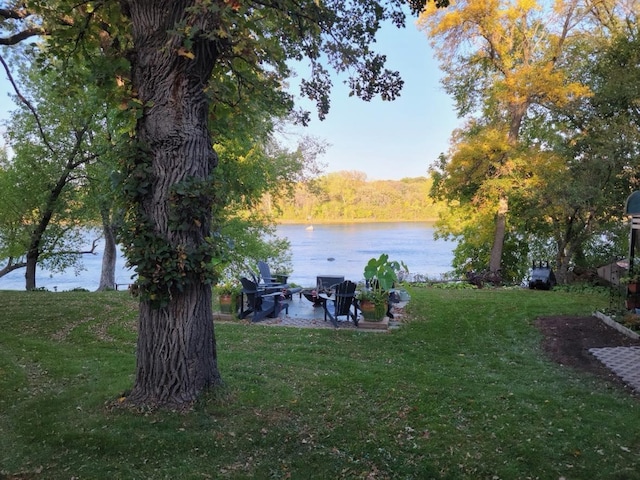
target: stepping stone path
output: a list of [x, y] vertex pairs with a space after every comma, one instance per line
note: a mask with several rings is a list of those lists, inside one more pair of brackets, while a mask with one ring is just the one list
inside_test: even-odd
[[614, 347], [592, 348], [588, 350], [591, 353], [606, 366], [620, 377], [631, 387], [636, 391], [640, 393], [640, 346], [633, 346], [631, 347]]

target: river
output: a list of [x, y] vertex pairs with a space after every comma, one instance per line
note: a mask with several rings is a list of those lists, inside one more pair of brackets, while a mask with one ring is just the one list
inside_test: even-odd
[[362, 280], [364, 267], [370, 258], [386, 252], [391, 260], [403, 261], [407, 264], [410, 273], [425, 275], [433, 279], [439, 278], [442, 274], [451, 271], [454, 244], [443, 240], [433, 240], [433, 224], [421, 222], [393, 222], [383, 223], [326, 224], [315, 225], [311, 231], [303, 225], [280, 225], [277, 230], [279, 235], [288, 238], [291, 244], [293, 271], [289, 278], [290, 282], [305, 286], [315, 285], [316, 275], [339, 275], [354, 281]]
[[[363, 269], [368, 260], [387, 252], [391, 260], [404, 261], [412, 274], [419, 274], [435, 279], [450, 271], [455, 243], [433, 239], [433, 224], [422, 222], [384, 223], [328, 224], [314, 225], [312, 230], [304, 225], [280, 225], [277, 229], [278, 235], [290, 239], [293, 271], [289, 278], [290, 282], [305, 286], [315, 285], [316, 275], [339, 275], [354, 281], [363, 279]], [[77, 288], [98, 289], [103, 245], [99, 244], [94, 255], [85, 255], [81, 269], [68, 269], [61, 273], [53, 273], [39, 268], [36, 279], [37, 287], [53, 291], [62, 291]], [[0, 278], [0, 290], [23, 290], [25, 285], [23, 268]], [[116, 283], [129, 285], [133, 272], [125, 268], [125, 259], [119, 254], [116, 270]]]

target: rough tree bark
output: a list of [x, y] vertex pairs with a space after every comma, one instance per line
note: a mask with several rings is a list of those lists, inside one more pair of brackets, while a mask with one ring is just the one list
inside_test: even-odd
[[[203, 245], [210, 233], [212, 200], [208, 198], [208, 212], [187, 229], [175, 228], [171, 220], [172, 211], [171, 190], [178, 183], [191, 180], [207, 182], [218, 161], [207, 126], [208, 103], [204, 90], [218, 55], [214, 44], [205, 40], [196, 40], [189, 50], [194, 55], [185, 55], [182, 40], [170, 33], [180, 22], [210, 33], [215, 19], [208, 13], [186, 14], [187, 8], [197, 5], [197, 1], [174, 1], [132, 0], [125, 3], [125, 12], [130, 17], [134, 43], [132, 62], [132, 82], [139, 99], [146, 108], [137, 125], [137, 139], [148, 151], [151, 161], [151, 184], [137, 206], [148, 221], [153, 234], [167, 242], [176, 251], [191, 251]], [[200, 392], [221, 382], [217, 361], [213, 322], [210, 285], [196, 278], [195, 274], [187, 272], [183, 290], [173, 289], [167, 305], [160, 307], [142, 297], [140, 304], [136, 378], [129, 400], [135, 404], [170, 406], [182, 406], [195, 400]]]
[[[507, 229], [507, 221], [509, 210], [509, 198], [506, 192], [500, 197], [496, 217], [496, 223], [493, 242], [490, 257], [489, 269], [491, 273], [496, 274], [500, 272], [502, 263], [502, 257]], [[510, 122], [507, 137], [509, 143], [513, 148], [517, 145], [520, 129], [525, 115], [529, 106], [528, 100], [511, 105], [508, 110], [510, 115]], [[508, 174], [508, 172], [503, 173]]]
[[506, 196], [501, 198], [500, 197], [498, 210], [496, 214], [494, 238], [491, 251], [490, 258], [489, 269], [491, 273], [497, 273], [501, 270], [502, 260], [502, 256], [507, 227], [508, 203], [508, 199]]
[[110, 290], [115, 288], [115, 271], [117, 255], [116, 245], [117, 245], [114, 227], [111, 221], [109, 213], [105, 208], [101, 208], [101, 213], [103, 229], [104, 244], [104, 248], [102, 260], [100, 280], [99, 282], [98, 291]]

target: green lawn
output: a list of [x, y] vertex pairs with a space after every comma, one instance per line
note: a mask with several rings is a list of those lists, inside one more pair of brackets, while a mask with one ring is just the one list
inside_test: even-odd
[[314, 330], [239, 324], [217, 324], [219, 363], [226, 387], [203, 397], [193, 412], [187, 414], [124, 410], [110, 406], [133, 382], [134, 367], [136, 304], [125, 292], [94, 293], [0, 292], [0, 479], [206, 479], [210, 478], [373, 479], [481, 478], [494, 479], [640, 479], [640, 400], [599, 379], [552, 363], [544, 357], [533, 321], [538, 316], [562, 314], [584, 315], [608, 304], [607, 294], [500, 290], [447, 290], [414, 287], [405, 327], [388, 335], [346, 330]]

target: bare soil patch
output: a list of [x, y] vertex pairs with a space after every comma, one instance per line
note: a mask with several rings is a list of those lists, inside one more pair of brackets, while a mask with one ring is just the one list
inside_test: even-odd
[[640, 340], [635, 340], [619, 332], [594, 316], [582, 317], [557, 316], [540, 318], [535, 321], [535, 325], [543, 335], [542, 347], [552, 360], [560, 364], [588, 372], [602, 378], [634, 395], [639, 396], [616, 375], [589, 352], [589, 348], [628, 346], [635, 346], [640, 345]]

